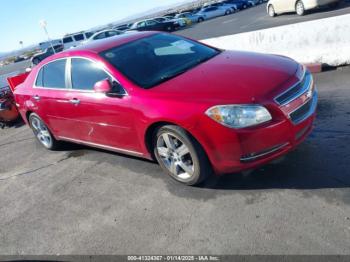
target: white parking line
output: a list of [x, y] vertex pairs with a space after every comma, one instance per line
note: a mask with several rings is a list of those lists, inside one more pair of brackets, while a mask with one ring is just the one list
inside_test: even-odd
[[236, 21], [239, 19], [237, 18], [232, 18], [234, 19], [230, 19], [223, 22], [223, 24], [226, 24], [231, 22]]

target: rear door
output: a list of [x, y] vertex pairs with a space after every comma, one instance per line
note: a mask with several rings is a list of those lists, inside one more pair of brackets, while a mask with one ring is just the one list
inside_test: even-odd
[[70, 113], [72, 109], [72, 105], [69, 100], [67, 92], [67, 82], [66, 73], [67, 59], [59, 59], [42, 66], [38, 73], [33, 90], [33, 95], [32, 100], [36, 107], [36, 111], [38, 114], [48, 126], [53, 133], [57, 136], [74, 136], [73, 120], [70, 117]]

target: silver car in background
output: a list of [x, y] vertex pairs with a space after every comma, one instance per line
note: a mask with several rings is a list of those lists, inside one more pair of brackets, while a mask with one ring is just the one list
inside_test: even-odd
[[111, 29], [109, 30], [105, 30], [97, 32], [91, 36], [91, 37], [81, 43], [81, 44], [85, 44], [90, 42], [93, 41], [99, 40], [111, 37], [113, 36], [122, 34], [123, 32], [117, 30]]
[[197, 13], [195, 14], [202, 16], [203, 16], [205, 20], [210, 19], [217, 17], [231, 14], [234, 12], [231, 8], [227, 7], [222, 7], [213, 6], [209, 7], [203, 8]]
[[184, 13], [180, 13], [176, 15], [175, 14], [175, 18], [183, 18], [188, 19], [193, 23], [198, 23], [204, 21], [204, 17], [203, 15], [199, 15], [195, 13], [187, 12], [182, 12]]

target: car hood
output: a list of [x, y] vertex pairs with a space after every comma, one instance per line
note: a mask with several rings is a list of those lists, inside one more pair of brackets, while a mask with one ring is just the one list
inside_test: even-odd
[[224, 51], [213, 58], [178, 76], [151, 89], [152, 93], [184, 99], [189, 99], [193, 101], [200, 100], [208, 100], [235, 103], [244, 103], [261, 102], [280, 92], [284, 85], [289, 82], [297, 81], [296, 74], [299, 64], [293, 60], [289, 58], [273, 55], [267, 55], [255, 53], [232, 51]]

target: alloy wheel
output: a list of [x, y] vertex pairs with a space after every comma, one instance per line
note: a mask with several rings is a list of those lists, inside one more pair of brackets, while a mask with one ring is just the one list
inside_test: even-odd
[[52, 143], [53, 143], [52, 137], [48, 129], [45, 125], [40, 119], [36, 117], [32, 117], [31, 120], [31, 125], [36, 136], [39, 142], [47, 148], [48, 148], [52, 147]]
[[299, 1], [296, 5], [296, 13], [299, 15], [304, 15], [305, 9], [304, 10], [304, 6], [302, 2], [303, 1]]
[[181, 139], [173, 134], [169, 133], [163, 133], [158, 137], [157, 142], [156, 148], [159, 156], [163, 164], [176, 179], [183, 180], [187, 180], [191, 178], [194, 174], [194, 165], [192, 156], [188, 147]]

